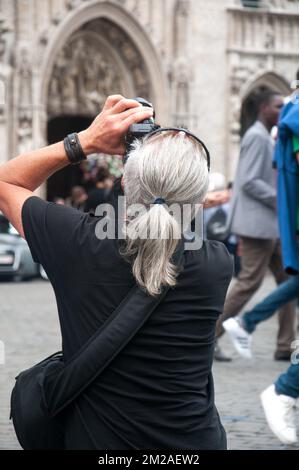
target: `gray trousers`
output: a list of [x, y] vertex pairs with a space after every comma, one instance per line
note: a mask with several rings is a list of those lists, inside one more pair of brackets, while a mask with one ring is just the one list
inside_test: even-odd
[[[277, 284], [284, 282], [288, 277], [284, 271], [282, 263], [280, 240], [270, 240], [241, 237], [242, 248], [241, 269], [237, 281], [227, 296], [223, 312], [218, 321], [216, 327], [216, 338], [218, 338], [225, 332], [221, 324], [228, 318], [233, 317], [239, 314], [241, 310], [261, 285], [267, 270], [269, 268], [275, 278]], [[279, 329], [277, 339], [277, 351], [290, 351], [290, 346], [295, 337], [295, 330], [296, 302], [290, 302], [280, 309], [278, 318], [279, 320]]]

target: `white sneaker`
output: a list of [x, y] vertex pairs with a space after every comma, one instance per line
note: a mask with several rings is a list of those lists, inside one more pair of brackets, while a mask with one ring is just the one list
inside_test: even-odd
[[278, 395], [275, 390], [275, 386], [273, 384], [261, 393], [261, 398], [262, 404], [269, 427], [272, 431], [282, 443], [291, 445], [296, 443], [297, 439], [295, 421], [295, 407], [296, 401], [294, 398], [284, 395]]
[[251, 346], [252, 336], [241, 326], [237, 320], [233, 318], [230, 318], [223, 323], [223, 328], [228, 332], [234, 346], [238, 353], [243, 357], [248, 359], [252, 359]]

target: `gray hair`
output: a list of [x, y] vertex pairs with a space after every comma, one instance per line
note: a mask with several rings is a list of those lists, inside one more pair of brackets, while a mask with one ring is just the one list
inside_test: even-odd
[[[124, 172], [124, 186], [127, 208], [125, 245], [121, 252], [124, 257], [131, 259], [133, 273], [138, 285], [145, 289], [152, 296], [159, 295], [162, 285], [175, 287], [178, 269], [170, 260], [178, 244], [183, 231], [180, 221], [175, 213], [171, 214], [169, 206], [177, 203], [181, 209], [188, 203], [194, 210], [195, 204], [202, 204], [208, 187], [208, 172], [207, 163], [202, 146], [184, 133], [167, 132], [163, 134], [159, 134], [144, 141], [136, 141], [127, 161]], [[166, 202], [167, 206], [163, 204], [153, 204], [156, 198], [163, 198]], [[136, 204], [142, 204], [144, 211], [136, 212]], [[155, 236], [148, 236], [149, 229]], [[142, 234], [136, 238], [136, 233]]]

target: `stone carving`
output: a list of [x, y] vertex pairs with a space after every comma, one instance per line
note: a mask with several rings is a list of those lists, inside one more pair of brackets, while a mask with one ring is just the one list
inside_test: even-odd
[[275, 47], [275, 34], [272, 23], [270, 22], [268, 22], [265, 33], [265, 37], [264, 44], [265, 49], [273, 50]]
[[7, 109], [8, 102], [7, 98], [8, 96], [9, 88], [11, 91], [11, 83], [12, 83], [10, 79], [11, 75], [11, 49], [9, 46], [8, 37], [8, 33], [12, 31], [12, 28], [8, 24], [4, 17], [0, 14], [0, 132], [2, 124], [6, 122], [8, 114], [5, 110]]
[[176, 125], [190, 128], [191, 124], [191, 121], [194, 122], [195, 116], [192, 117], [190, 113], [191, 112], [190, 105], [190, 88], [193, 77], [192, 68], [186, 59], [178, 59], [175, 63], [171, 72], [172, 87], [174, 95], [173, 103], [174, 109], [174, 116]]
[[18, 152], [21, 154], [32, 150], [33, 143], [32, 136], [32, 68], [30, 54], [28, 48], [22, 47], [16, 54], [18, 77], [18, 128], [17, 132], [18, 142]]
[[[150, 83], [144, 62], [141, 55], [136, 47], [124, 32], [107, 20], [93, 20], [80, 32], [71, 37], [62, 50], [58, 53], [49, 84], [48, 114], [52, 117], [63, 114], [94, 116], [104, 104], [106, 97], [110, 94], [122, 92], [123, 88], [123, 82], [122, 73], [116, 60], [102, 44], [100, 36], [109, 42], [121, 59], [132, 77], [136, 95], [150, 99]], [[97, 37], [100, 31], [99, 40]]]
[[1, 64], [7, 61], [6, 59], [7, 51], [7, 45], [6, 34], [12, 31], [12, 29], [7, 23], [3, 16], [0, 13], [0, 64]]
[[175, 107], [177, 113], [188, 113], [190, 110], [190, 84], [193, 79], [193, 73], [192, 68], [187, 60], [182, 58], [177, 60], [174, 65], [172, 72], [172, 77], [175, 94]]
[[176, 126], [190, 127], [191, 120], [190, 109], [190, 83], [191, 77], [188, 69], [187, 56], [187, 50], [188, 46], [187, 42], [188, 34], [189, 8], [189, 0], [177, 0], [174, 9], [174, 22], [173, 26], [174, 50], [175, 62], [174, 67], [168, 70], [168, 78], [170, 83], [173, 88], [174, 96], [174, 116]]
[[60, 52], [57, 58], [49, 85], [49, 111], [51, 115], [64, 114], [78, 114], [92, 116], [97, 114], [99, 110], [103, 105], [108, 94], [120, 92], [121, 87], [118, 68], [113, 59], [101, 50], [101, 45], [98, 41], [93, 41], [87, 36], [80, 36], [72, 39], [66, 45]]
[[30, 118], [24, 117], [20, 119], [19, 126], [17, 134], [18, 134], [18, 153], [20, 154], [28, 152], [33, 149], [32, 148], [33, 144], [32, 135], [32, 123]]
[[82, 1], [83, 0], [66, 0], [66, 8], [70, 10], [71, 10], [77, 7]]
[[[4, 60], [4, 58], [6, 47], [6, 43], [4, 38], [4, 34], [2, 32], [0, 28], [0, 62], [1, 64]], [[1, 24], [0, 26], [1, 28]]]
[[189, 4], [189, 0], [177, 0], [175, 7], [174, 26], [174, 50], [176, 56], [184, 55], [187, 49], [187, 40], [188, 24]]
[[235, 94], [232, 94], [230, 98], [230, 130], [232, 134], [238, 136], [240, 132], [241, 124], [240, 126], [241, 110], [241, 101], [239, 96]]
[[39, 37], [39, 41], [42, 46], [46, 46], [48, 42], [49, 37], [48, 36], [48, 30], [44, 30], [40, 35]]
[[20, 52], [20, 57], [18, 66], [19, 72], [19, 104], [20, 108], [26, 108], [31, 106], [32, 102], [32, 72], [31, 63], [28, 50], [23, 48]]
[[230, 78], [230, 86], [231, 90], [229, 102], [230, 116], [230, 130], [232, 135], [239, 138], [240, 129], [241, 107], [242, 103], [241, 102], [240, 93], [242, 85], [246, 82], [250, 73], [249, 67], [241, 66], [234, 66], [232, 70]]
[[178, 78], [176, 86], [176, 112], [179, 114], [187, 114], [189, 111], [189, 86], [188, 77], [183, 72]]
[[134, 85], [136, 96], [142, 96], [147, 99], [150, 99], [150, 93], [151, 87], [149, 79], [149, 75], [143, 58], [138, 49], [126, 33], [109, 20], [102, 19], [100, 20], [95, 20], [89, 24], [89, 28], [94, 31], [98, 32], [99, 31], [120, 55], [129, 72], [132, 74]]

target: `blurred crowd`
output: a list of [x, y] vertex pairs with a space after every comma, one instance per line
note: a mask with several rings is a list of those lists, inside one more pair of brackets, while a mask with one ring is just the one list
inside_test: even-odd
[[91, 169], [87, 166], [82, 165], [83, 176], [81, 185], [72, 186], [69, 197], [63, 198], [58, 196], [53, 199], [55, 203], [69, 206], [82, 211], [94, 214], [97, 206], [106, 202], [114, 182], [115, 176], [111, 174], [108, 166], [100, 165], [94, 165]]

